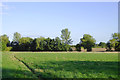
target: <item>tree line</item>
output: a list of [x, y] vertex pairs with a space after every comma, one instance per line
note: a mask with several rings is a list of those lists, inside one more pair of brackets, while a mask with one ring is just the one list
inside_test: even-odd
[[[73, 41], [72, 40], [70, 34], [72, 33], [66, 28], [61, 30], [61, 38], [57, 37], [53, 39], [52, 39], [48, 37], [48, 38], [41, 37], [33, 39], [34, 38], [26, 37], [22, 37], [20, 33], [16, 32], [14, 33], [12, 42], [9, 41], [9, 37], [5, 34], [0, 36], [0, 46], [1, 44], [0, 49], [3, 51], [72, 51], [72, 48], [70, 44], [72, 44]], [[106, 48], [107, 51], [112, 51], [113, 47], [115, 51], [120, 51], [120, 42], [119, 35], [118, 33], [114, 33], [113, 35], [112, 33], [112, 39], [110, 39], [107, 43], [101, 42], [98, 44], [96, 44], [96, 40], [92, 36], [88, 34], [84, 34], [83, 37], [84, 38], [81, 38], [79, 43], [73, 46], [75, 47], [77, 51], [81, 51], [81, 47], [82, 47], [88, 51], [92, 51], [93, 46], [94, 47], [99, 47], [97, 46], [104, 48]]]

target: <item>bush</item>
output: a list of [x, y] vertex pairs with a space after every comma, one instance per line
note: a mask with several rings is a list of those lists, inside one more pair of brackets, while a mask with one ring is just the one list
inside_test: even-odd
[[11, 51], [12, 49], [12, 47], [6, 47], [5, 51]]
[[81, 51], [81, 45], [79, 44], [78, 43], [75, 47], [77, 51]]
[[112, 51], [112, 47], [113, 47], [111, 43], [109, 42], [107, 42], [106, 47], [106, 51]]
[[0, 50], [5, 51], [6, 47], [7, 47], [5, 43], [3, 41], [0, 46], [1, 46], [0, 49]]

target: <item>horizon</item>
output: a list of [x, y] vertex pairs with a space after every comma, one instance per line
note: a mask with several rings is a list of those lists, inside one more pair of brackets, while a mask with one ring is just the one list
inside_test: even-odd
[[[116, 2], [70, 2], [46, 2], [5, 2], [1, 5], [5, 5], [5, 7], [3, 7], [2, 22], [2, 35], [5, 34], [9, 37], [9, 40], [12, 41], [14, 32], [16, 32], [20, 33], [22, 37], [27, 37], [36, 38], [41, 36], [46, 38], [49, 37], [51, 38], [60, 37], [61, 33], [61, 30], [67, 28], [71, 33], [71, 37], [73, 41], [73, 44], [71, 45], [74, 45], [80, 42], [80, 38], [82, 38], [84, 34], [90, 34], [94, 38], [96, 39], [96, 43], [103, 42], [107, 42], [111, 37], [112, 33], [114, 33], [118, 32], [118, 3]], [[17, 29], [16, 27], [17, 25]]]

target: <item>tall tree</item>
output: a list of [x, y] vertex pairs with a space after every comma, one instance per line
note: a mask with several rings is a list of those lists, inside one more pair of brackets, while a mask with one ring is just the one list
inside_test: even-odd
[[9, 42], [9, 37], [5, 34], [1, 36], [0, 35], [0, 40], [4, 42], [6, 44], [10, 43]]
[[70, 40], [71, 35], [70, 37], [70, 31], [68, 31], [67, 27], [66, 29], [62, 29], [61, 33], [63, 34], [61, 34], [62, 42], [66, 44], [71, 44], [73, 42], [71, 38]]
[[80, 45], [84, 47], [84, 49], [87, 49], [87, 51], [92, 51], [92, 47], [94, 46], [96, 41], [92, 36], [88, 34], [84, 34], [83, 38], [79, 39], [82, 41], [80, 43], [82, 44]]
[[[113, 47], [114, 48], [114, 50], [117, 50], [118, 51], [119, 48], [116, 48], [119, 47], [119, 41], [120, 41], [120, 33], [114, 33], [112, 34], [112, 39], [110, 39], [108, 42], [109, 45], [106, 45], [106, 48], [107, 50], [111, 51]], [[111, 45], [109, 46], [109, 45]]]
[[19, 41], [21, 38], [21, 34], [17, 32], [15, 32], [13, 38], [13, 42], [19, 42]]
[[112, 36], [113, 39], [118, 39], [118, 33], [113, 33]]

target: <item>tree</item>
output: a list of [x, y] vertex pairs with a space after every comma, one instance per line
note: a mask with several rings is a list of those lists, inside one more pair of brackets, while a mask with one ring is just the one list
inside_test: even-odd
[[13, 42], [17, 42], [18, 43], [21, 38], [21, 34], [17, 32], [15, 32], [13, 38]]
[[117, 50], [118, 52], [119, 47], [120, 35], [120, 33], [113, 33], [112, 35], [112, 39], [110, 40], [109, 41], [107, 45], [106, 46], [107, 50], [110, 50], [110, 52], [112, 48], [114, 48], [116, 52]]
[[11, 45], [12, 48], [11, 51], [19, 51], [20, 49], [20, 47], [18, 43], [17, 42], [13, 42], [12, 40]]
[[22, 37], [19, 41], [19, 49], [22, 51], [30, 51], [31, 47], [31, 42], [32, 44], [33, 39], [29, 37]]
[[62, 45], [60, 38], [58, 37], [56, 37], [54, 41], [55, 41], [54, 46], [54, 50], [57, 51], [61, 51], [62, 49], [61, 43]]
[[44, 48], [46, 44], [45, 39], [44, 37], [40, 37], [39, 39], [40, 41], [39, 46], [40, 44], [39, 49], [40, 51], [44, 51], [46, 49]]
[[4, 35], [0, 36], [0, 50], [5, 51], [9, 43], [10, 43], [9, 38], [5, 33]]
[[120, 51], [120, 41], [117, 41], [115, 45], [115, 51]]
[[107, 45], [106, 44], [105, 42], [100, 42], [99, 45], [100, 46], [103, 48]]
[[77, 51], [81, 51], [81, 46], [82, 45], [78, 44], [75, 46]]
[[53, 50], [53, 46], [54, 47], [52, 43], [53, 43], [53, 40], [48, 37], [45, 41], [46, 41], [45, 49], [46, 51], [50, 51]]
[[118, 39], [118, 33], [113, 33], [112, 36], [113, 39]]
[[41, 38], [35, 38], [32, 43], [31, 46], [32, 46], [31, 49], [33, 51], [44, 51], [45, 49], [45, 45], [47, 45], [44, 37], [39, 37]]
[[9, 42], [9, 37], [5, 34], [1, 36], [0, 37], [1, 42], [2, 41], [7, 45]]
[[117, 40], [113, 38], [114, 39], [109, 40], [110, 43], [113, 48], [115, 49], [115, 45], [117, 41]]
[[0, 51], [5, 51], [7, 47], [5, 43], [6, 42], [0, 41]]
[[107, 50], [105, 51], [111, 51], [113, 46], [110, 42], [109, 40], [106, 44], [106, 48]]
[[80, 45], [84, 47], [84, 49], [87, 49], [87, 51], [92, 51], [92, 47], [94, 46], [96, 41], [92, 36], [88, 34], [84, 34], [83, 37], [83, 38], [79, 39], [82, 41], [80, 43], [82, 44]]
[[70, 40], [70, 31], [68, 31], [67, 27], [66, 29], [62, 29], [61, 34], [62, 32], [61, 36], [62, 40], [63, 43], [67, 44], [71, 44], [73, 42], [71, 38]]

